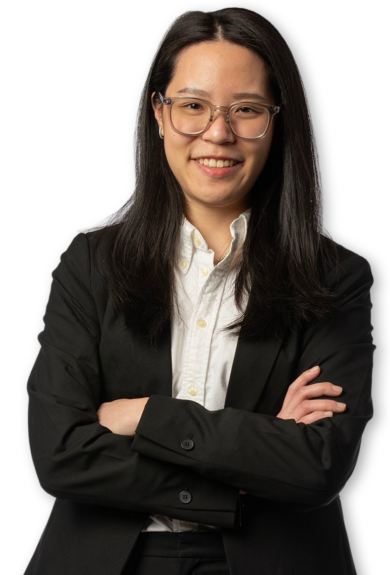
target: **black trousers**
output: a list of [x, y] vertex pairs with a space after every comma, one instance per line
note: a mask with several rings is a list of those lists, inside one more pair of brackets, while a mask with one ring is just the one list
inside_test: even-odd
[[229, 575], [229, 571], [221, 532], [214, 532], [141, 532], [133, 549], [122, 575]]

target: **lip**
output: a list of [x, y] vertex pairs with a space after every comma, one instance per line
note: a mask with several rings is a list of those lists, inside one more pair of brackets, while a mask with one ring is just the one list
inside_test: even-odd
[[[216, 168], [203, 165], [196, 161], [196, 158], [191, 161], [194, 162], [199, 169], [205, 174], [209, 176], [219, 178], [224, 177], [230, 175], [234, 173], [244, 165], [244, 162], [240, 162], [232, 166], [220, 168], [214, 167]], [[209, 158], [213, 158], [217, 159], [217, 156], [205, 156]], [[224, 159], [229, 159], [228, 157], [224, 157]], [[235, 158], [230, 158], [233, 160]], [[221, 159], [223, 158], [218, 158]]]
[[212, 158], [217, 160], [233, 160], [239, 162], [241, 161], [236, 158], [228, 156], [221, 156], [205, 154], [191, 159], [198, 160], [202, 158]]

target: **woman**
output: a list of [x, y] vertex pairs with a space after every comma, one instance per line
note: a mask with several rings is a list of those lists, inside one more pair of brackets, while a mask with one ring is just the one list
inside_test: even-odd
[[321, 225], [321, 197], [312, 127], [299, 72], [289, 48], [277, 30], [259, 14], [238, 7], [210, 12], [187, 12], [176, 20], [162, 41], [145, 84], [138, 115], [135, 194], [107, 226], [76, 235], [55, 270], [43, 330], [38, 336], [41, 348], [28, 381], [30, 448], [42, 489], [56, 497], [52, 513], [25, 574], [56, 575], [182, 574], [349, 575], [356, 573], [348, 541], [339, 494], [354, 470], [365, 426], [372, 416], [371, 379], [374, 346], [370, 319], [372, 274], [367, 260], [324, 235]]

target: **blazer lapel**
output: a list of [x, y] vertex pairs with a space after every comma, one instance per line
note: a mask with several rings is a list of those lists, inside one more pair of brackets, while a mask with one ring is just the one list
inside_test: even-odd
[[[254, 412], [263, 391], [283, 341], [277, 338], [248, 341], [243, 339], [239, 336], [229, 381], [225, 403], [224, 407], [232, 407]], [[169, 327], [163, 331], [155, 348], [148, 346], [139, 346], [140, 361], [146, 366], [147, 377], [142, 379], [142, 396], [146, 397], [155, 394], [172, 397], [171, 331]]]
[[280, 349], [282, 340], [275, 337], [262, 340], [244, 340], [239, 337], [228, 386], [226, 398], [224, 407], [232, 407], [249, 411], [255, 411], [256, 408]]

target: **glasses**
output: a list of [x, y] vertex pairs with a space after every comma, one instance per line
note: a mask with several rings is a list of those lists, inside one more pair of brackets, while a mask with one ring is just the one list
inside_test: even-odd
[[268, 104], [259, 104], [251, 102], [235, 102], [228, 106], [217, 106], [203, 99], [183, 97], [174, 98], [164, 97], [158, 92], [161, 103], [170, 106], [170, 120], [172, 128], [177, 132], [186, 135], [196, 136], [204, 132], [210, 125], [214, 119], [214, 111], [221, 111], [225, 113], [225, 118], [235, 135], [241, 138], [248, 139], [256, 139], [263, 138], [266, 134], [272, 121], [274, 115], [280, 111], [281, 107]]

